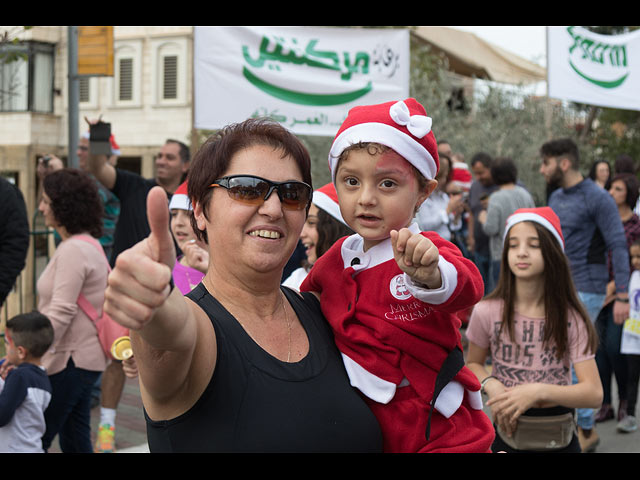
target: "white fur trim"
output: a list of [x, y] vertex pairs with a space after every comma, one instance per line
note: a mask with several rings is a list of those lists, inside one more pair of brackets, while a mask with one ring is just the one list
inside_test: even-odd
[[329, 154], [329, 164], [332, 175], [332, 179], [335, 183], [335, 169], [339, 155], [350, 145], [360, 142], [376, 142], [391, 148], [414, 166], [429, 180], [434, 179], [438, 170], [435, 161], [427, 149], [409, 135], [400, 131], [396, 128], [386, 124], [372, 122], [358, 124], [351, 127], [342, 132], [334, 141]]
[[564, 252], [564, 243], [562, 238], [557, 230], [547, 219], [540, 215], [533, 213], [527, 212], [512, 215], [507, 219], [503, 241], [506, 239], [509, 229], [513, 227], [515, 224], [527, 221], [535, 222], [541, 225], [551, 232], [559, 243]]
[[379, 403], [386, 404], [394, 397], [396, 389], [396, 384], [385, 380], [369, 372], [349, 357], [342, 352], [343, 361], [352, 386], [357, 388], [369, 398]]
[[318, 191], [314, 191], [312, 203], [314, 204], [328, 213], [333, 217], [341, 222], [346, 225], [346, 223], [343, 218], [340, 211], [339, 204], [337, 203], [327, 195], [325, 193]]
[[169, 205], [169, 209], [193, 210], [191, 204], [187, 195], [179, 194], [173, 194]]
[[405, 278], [405, 284], [412, 295], [417, 299], [425, 303], [433, 305], [439, 305], [445, 303], [451, 297], [457, 286], [457, 271], [453, 265], [442, 257], [440, 257], [438, 264], [441, 274], [442, 280], [442, 284], [440, 288], [436, 289], [426, 289], [416, 285], [406, 273], [404, 274]]

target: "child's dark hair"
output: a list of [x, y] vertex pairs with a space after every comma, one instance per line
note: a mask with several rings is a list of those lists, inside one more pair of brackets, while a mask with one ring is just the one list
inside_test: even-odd
[[54, 330], [49, 318], [37, 311], [31, 311], [33, 312], [17, 315], [6, 321], [6, 329], [10, 331], [12, 340], [16, 346], [22, 346], [28, 351], [30, 355], [36, 358], [42, 357], [50, 347], [54, 338]]
[[[584, 323], [588, 337], [585, 353], [595, 353], [598, 343], [597, 334], [589, 316], [579, 298], [575, 288], [567, 258], [557, 241], [549, 231], [535, 222], [531, 222], [537, 232], [544, 263], [544, 279], [545, 325], [543, 342], [545, 346], [554, 347], [557, 358], [562, 358], [569, 348], [568, 341], [568, 311], [573, 310]], [[507, 235], [505, 240], [498, 283], [494, 291], [488, 295], [486, 299], [500, 299], [504, 301], [500, 334], [507, 333], [512, 342], [516, 343], [514, 330], [515, 278], [510, 268], [508, 258], [509, 244]]]

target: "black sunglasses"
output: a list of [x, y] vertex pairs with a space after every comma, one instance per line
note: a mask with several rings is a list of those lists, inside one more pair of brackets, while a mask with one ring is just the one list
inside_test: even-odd
[[273, 191], [276, 190], [281, 203], [284, 209], [291, 210], [302, 210], [309, 206], [311, 199], [311, 186], [303, 182], [297, 181], [274, 182], [260, 177], [249, 175], [234, 175], [220, 178], [210, 185], [210, 187], [222, 187], [226, 189], [230, 197], [235, 200], [248, 205], [262, 205], [270, 196]]

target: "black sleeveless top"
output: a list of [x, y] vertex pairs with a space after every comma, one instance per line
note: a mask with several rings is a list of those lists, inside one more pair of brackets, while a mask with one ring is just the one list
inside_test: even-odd
[[306, 331], [309, 341], [309, 353], [298, 363], [283, 362], [270, 355], [254, 342], [230, 313], [201, 284], [187, 295], [208, 314], [215, 330], [218, 348], [218, 357], [214, 373], [204, 393], [190, 410], [176, 418], [165, 421], [152, 421], [145, 411], [150, 452], [382, 452], [382, 435], [377, 421], [356, 390], [350, 386], [340, 355], [334, 343], [332, 333], [321, 312], [318, 301], [312, 294], [306, 293], [301, 296], [283, 286], [283, 290]]

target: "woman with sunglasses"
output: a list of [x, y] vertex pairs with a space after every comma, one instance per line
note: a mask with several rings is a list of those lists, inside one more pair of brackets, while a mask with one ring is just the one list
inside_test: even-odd
[[169, 284], [176, 253], [167, 226], [166, 196], [162, 190], [152, 189], [147, 200], [151, 236], [121, 254], [110, 277], [104, 309], [116, 320], [131, 329], [147, 423], [149, 445], [151, 452], [277, 452], [382, 451], [382, 441], [378, 423], [357, 392], [350, 386], [340, 356], [315, 298], [280, 286], [283, 269], [296, 245], [309, 209], [312, 194], [309, 155], [302, 143], [277, 123], [253, 119], [223, 129], [204, 144], [194, 158], [189, 175], [189, 195], [194, 207], [192, 219], [196, 233], [209, 245], [209, 269], [201, 284], [185, 297]]

